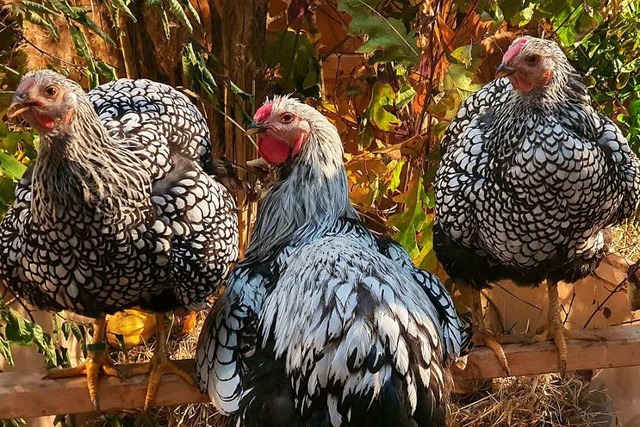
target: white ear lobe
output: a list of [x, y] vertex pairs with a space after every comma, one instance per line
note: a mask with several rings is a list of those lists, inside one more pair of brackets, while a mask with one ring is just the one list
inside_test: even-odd
[[75, 93], [71, 92], [70, 91], [67, 95], [67, 99], [69, 103], [73, 105], [77, 105], [78, 99], [77, 95]]

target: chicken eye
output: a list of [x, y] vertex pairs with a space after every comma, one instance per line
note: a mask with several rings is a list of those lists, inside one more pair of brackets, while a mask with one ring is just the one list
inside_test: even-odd
[[533, 66], [537, 65], [540, 59], [540, 56], [538, 55], [528, 55], [525, 59], [525, 61], [528, 65]]
[[293, 115], [289, 113], [286, 113], [282, 115], [280, 121], [285, 124], [291, 123], [293, 119]]
[[45, 88], [45, 94], [50, 97], [55, 97], [58, 92], [58, 91], [57, 87], [52, 85]]

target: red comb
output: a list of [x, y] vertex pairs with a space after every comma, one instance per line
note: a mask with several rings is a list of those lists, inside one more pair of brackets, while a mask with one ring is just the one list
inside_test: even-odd
[[17, 93], [27, 91], [35, 82], [35, 78], [33, 77], [28, 77], [21, 82], [16, 90]]
[[522, 48], [522, 47], [527, 41], [526, 39], [522, 38], [511, 47], [510, 47], [504, 55], [502, 59], [503, 63], [507, 64], [515, 58], [520, 52]]
[[268, 103], [259, 108], [256, 112], [253, 118], [254, 122], [259, 122], [263, 121], [270, 116], [273, 107], [272, 103]]

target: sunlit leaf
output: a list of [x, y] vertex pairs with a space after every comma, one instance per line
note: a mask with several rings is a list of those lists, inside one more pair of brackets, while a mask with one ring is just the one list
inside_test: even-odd
[[395, 102], [396, 94], [390, 84], [386, 83], [376, 82], [373, 87], [372, 95], [366, 114], [375, 125], [378, 128], [385, 131], [391, 131], [400, 124], [399, 119], [393, 114], [388, 111], [387, 108], [395, 108]]
[[131, 11], [128, 6], [129, 0], [113, 0], [115, 4], [118, 9], [125, 13], [130, 20], [135, 23], [137, 22], [137, 18], [135, 16]]
[[26, 346], [35, 346], [38, 351], [45, 356], [47, 367], [55, 367], [57, 359], [55, 349], [49, 336], [45, 334], [41, 327], [35, 323], [26, 320], [16, 311], [12, 309], [8, 309], [7, 322], [5, 330], [7, 340], [14, 344]]
[[14, 365], [14, 363], [9, 343], [5, 338], [5, 337], [0, 334], [0, 358], [4, 359], [9, 365]]
[[19, 179], [24, 173], [27, 167], [21, 163], [15, 158], [9, 155], [0, 152], [0, 173], [4, 176], [9, 178], [15, 180]]

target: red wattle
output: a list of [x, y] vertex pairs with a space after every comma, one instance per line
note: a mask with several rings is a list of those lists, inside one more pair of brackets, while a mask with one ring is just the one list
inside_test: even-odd
[[287, 161], [291, 154], [291, 149], [287, 143], [264, 135], [258, 142], [258, 150], [261, 157], [272, 166], [281, 164]]
[[36, 112], [34, 112], [34, 116], [36, 120], [41, 127], [49, 130], [54, 128], [55, 124], [55, 120], [45, 115], [40, 114]]
[[304, 134], [300, 134], [300, 135], [294, 145], [292, 150], [293, 154], [297, 154], [301, 151], [305, 136]]
[[517, 77], [517, 81], [518, 89], [524, 92], [528, 92], [532, 90], [533, 89], [533, 85], [529, 80], [518, 75]]

